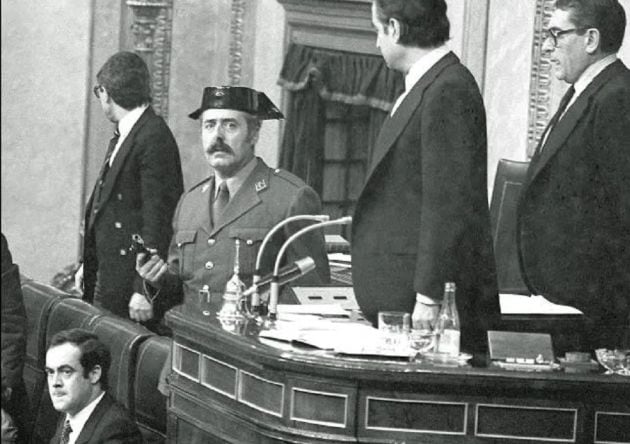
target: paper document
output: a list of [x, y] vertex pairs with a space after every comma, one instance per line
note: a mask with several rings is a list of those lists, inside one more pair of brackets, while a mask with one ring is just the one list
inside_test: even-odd
[[583, 314], [581, 311], [571, 306], [556, 304], [539, 295], [525, 296], [527, 295], [507, 294], [501, 293], [499, 295], [501, 314], [530, 314], [553, 315], [579, 315]]
[[279, 316], [287, 314], [314, 315], [333, 317], [348, 317], [350, 316], [349, 312], [343, 309], [340, 304], [304, 304], [306, 305], [298, 304], [279, 304], [277, 307]]

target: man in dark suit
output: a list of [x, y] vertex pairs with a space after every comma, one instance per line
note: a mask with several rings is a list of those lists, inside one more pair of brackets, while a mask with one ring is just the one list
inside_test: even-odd
[[63, 413], [55, 434], [51, 440], [51, 444], [94, 444], [114, 442], [130, 444], [143, 442], [139, 429], [124, 407], [118, 404], [106, 391], [108, 387], [108, 373], [111, 361], [111, 355], [106, 345], [102, 343], [96, 335], [80, 329], [72, 329], [57, 333], [51, 340], [46, 355], [46, 369], [49, 391], [53, 406], [58, 411]]
[[557, 0], [542, 49], [549, 52], [555, 77], [571, 85], [556, 114], [551, 120], [531, 161], [518, 209], [518, 243], [522, 274], [532, 293], [541, 294], [555, 302], [575, 306], [585, 313], [588, 323], [581, 346], [587, 350], [602, 347], [628, 346], [630, 303], [630, 70], [615, 56], [623, 40], [626, 21], [624, 10], [617, 0]]
[[178, 147], [172, 134], [163, 119], [155, 114], [151, 106], [150, 74], [142, 58], [132, 52], [121, 52], [110, 57], [97, 74], [97, 84], [93, 89], [106, 117], [116, 125], [115, 135], [110, 142], [106, 158], [85, 211], [83, 264], [75, 279], [79, 289], [83, 278], [83, 299], [123, 317], [145, 322], [152, 328], [162, 315], [144, 296], [142, 280], [135, 272], [135, 256], [128, 252], [132, 234], [140, 234], [147, 245], [165, 258], [172, 234], [171, 221], [177, 202], [183, 190], [183, 181]]
[[[201, 121], [202, 142], [205, 156], [215, 173], [192, 188], [181, 197], [173, 222], [174, 234], [167, 263], [155, 254], [144, 264], [145, 257], [138, 256], [137, 272], [150, 283], [149, 291], [160, 289], [156, 300], [169, 306], [178, 303], [183, 295], [184, 304], [194, 308], [204, 301], [219, 302], [234, 269], [235, 241], [239, 240], [240, 279], [250, 285], [258, 251], [265, 236], [277, 223], [291, 216], [305, 214], [321, 214], [321, 203], [315, 191], [291, 173], [268, 167], [263, 160], [255, 156], [254, 148], [258, 138], [262, 120], [282, 118], [282, 114], [265, 94], [245, 87], [209, 87], [204, 89], [201, 107], [189, 116]], [[288, 248], [285, 262], [291, 262], [309, 256], [315, 260], [316, 269], [299, 280], [301, 284], [317, 285], [329, 282], [330, 273], [322, 230], [316, 230], [297, 238]], [[279, 249], [290, 236], [305, 226], [305, 222], [292, 222], [276, 233], [268, 243], [261, 261], [260, 275], [271, 273]]]
[[496, 277], [490, 231], [486, 172], [487, 152], [485, 112], [478, 86], [470, 73], [444, 45], [450, 33], [445, 0], [375, 0], [372, 5], [372, 20], [377, 33], [377, 44], [388, 66], [405, 74], [405, 90], [381, 129], [364, 187], [357, 202], [352, 229], [352, 259], [354, 288], [358, 302], [365, 316], [375, 324], [379, 310], [413, 311], [415, 300], [419, 303], [420, 327], [429, 327], [436, 316], [442, 296], [445, 282], [455, 282], [457, 287], [456, 300], [461, 322], [461, 345], [469, 351], [483, 351], [486, 345], [485, 330], [490, 327], [498, 314]]

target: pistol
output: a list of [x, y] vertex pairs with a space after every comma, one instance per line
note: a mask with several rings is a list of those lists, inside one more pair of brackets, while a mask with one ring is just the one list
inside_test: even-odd
[[142, 237], [138, 234], [132, 234], [131, 238], [132, 238], [131, 246], [129, 247], [129, 251], [135, 256], [141, 253], [145, 253], [147, 255], [147, 259], [153, 254], [146, 248], [145, 243]]

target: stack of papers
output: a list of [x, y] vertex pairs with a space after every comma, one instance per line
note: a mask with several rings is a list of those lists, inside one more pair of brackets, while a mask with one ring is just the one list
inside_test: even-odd
[[407, 344], [403, 344], [398, 347], [386, 346], [382, 334], [368, 323], [343, 320], [323, 319], [309, 315], [285, 314], [281, 314], [273, 329], [263, 330], [258, 334], [262, 338], [304, 344], [321, 349], [333, 351], [338, 354], [395, 357], [408, 357], [415, 356], [417, 352]]

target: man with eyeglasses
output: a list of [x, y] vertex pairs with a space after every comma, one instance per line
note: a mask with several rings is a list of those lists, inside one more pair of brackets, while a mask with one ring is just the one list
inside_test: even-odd
[[149, 70], [140, 56], [131, 52], [119, 52], [110, 57], [99, 71], [93, 91], [107, 119], [115, 124], [114, 136], [109, 142], [104, 161], [85, 211], [84, 223], [83, 262], [75, 277], [77, 289], [83, 288], [83, 299], [123, 317], [146, 323], [147, 327], [158, 330], [161, 310], [144, 296], [143, 281], [135, 272], [135, 256], [129, 252], [132, 234], [140, 234], [148, 246], [165, 258], [172, 233], [171, 222], [179, 197], [183, 191], [183, 183], [179, 151], [172, 133], [162, 118], [155, 113], [151, 106], [151, 82]]
[[571, 85], [544, 133], [531, 162], [518, 209], [518, 245], [523, 276], [532, 293], [541, 294], [555, 302], [575, 306], [585, 313], [587, 329], [565, 339], [568, 347], [590, 350], [600, 347], [628, 347], [630, 337], [630, 70], [615, 56], [623, 41], [626, 22], [625, 12], [617, 0], [557, 0], [542, 49], [549, 53], [554, 75]]

